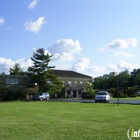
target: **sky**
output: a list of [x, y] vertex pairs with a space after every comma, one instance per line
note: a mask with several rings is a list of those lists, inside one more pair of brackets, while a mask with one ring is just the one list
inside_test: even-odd
[[32, 65], [31, 57], [36, 50], [40, 48], [44, 48], [46, 53], [53, 55], [49, 64], [51, 66], [55, 66], [55, 69], [76, 71], [94, 77], [103, 76], [104, 74], [108, 74], [112, 72], [120, 72], [127, 69], [130, 73], [134, 69], [140, 68], [139, 54], [140, 50], [139, 44], [140, 40], [140, 7], [139, 9], [140, 1], [138, 0], [0, 0], [0, 73], [4, 73], [9, 74], [9, 69], [16, 63], [20, 64], [21, 68], [26, 71], [28, 67]]

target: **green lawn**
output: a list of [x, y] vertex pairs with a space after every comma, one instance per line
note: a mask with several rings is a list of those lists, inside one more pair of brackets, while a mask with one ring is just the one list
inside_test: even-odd
[[[0, 140], [128, 140], [126, 135], [128, 128], [132, 127], [136, 130], [140, 129], [140, 105], [123, 105], [125, 104], [119, 106], [115, 104], [107, 104], [101, 103], [97, 104], [91, 103], [86, 103], [64, 102], [45, 102], [47, 101], [42, 102], [36, 101], [38, 102], [12, 102], [0, 103]], [[135, 138], [137, 140], [140, 138]]]

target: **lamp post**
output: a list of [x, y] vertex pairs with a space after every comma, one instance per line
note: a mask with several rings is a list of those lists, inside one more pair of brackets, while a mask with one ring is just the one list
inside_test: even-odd
[[118, 106], [119, 104], [119, 89], [118, 76], [120, 75], [117, 75], [117, 88], [118, 100]]
[[89, 84], [90, 88], [90, 95], [91, 93], [92, 83]]
[[116, 71], [115, 76], [116, 74], [116, 78], [117, 90], [117, 101], [119, 106], [119, 75]]
[[39, 84], [36, 83], [33, 85], [37, 86]]

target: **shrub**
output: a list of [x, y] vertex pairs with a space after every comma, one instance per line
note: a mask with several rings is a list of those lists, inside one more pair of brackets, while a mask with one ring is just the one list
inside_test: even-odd
[[0, 91], [0, 97], [1, 101], [4, 101], [13, 100], [14, 96], [12, 91], [7, 88], [1, 88]]
[[95, 95], [94, 93], [88, 92], [83, 92], [81, 96], [83, 99], [94, 99]]
[[0, 101], [4, 101], [17, 100], [24, 100], [26, 96], [26, 94], [30, 94], [29, 93], [27, 90], [15, 91], [11, 91], [10, 89], [6, 88], [1, 88], [0, 91]]

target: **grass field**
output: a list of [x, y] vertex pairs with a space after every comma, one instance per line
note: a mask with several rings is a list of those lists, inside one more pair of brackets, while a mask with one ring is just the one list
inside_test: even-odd
[[[127, 131], [130, 127], [134, 128], [136, 130], [140, 129], [140, 105], [121, 105], [119, 106], [115, 104], [107, 104], [101, 103], [97, 104], [91, 103], [86, 103], [64, 102], [42, 102], [36, 101], [38, 102], [12, 102], [0, 103], [0, 140], [126, 140], [128, 139], [126, 135]], [[137, 140], [140, 138], [135, 138]]]

